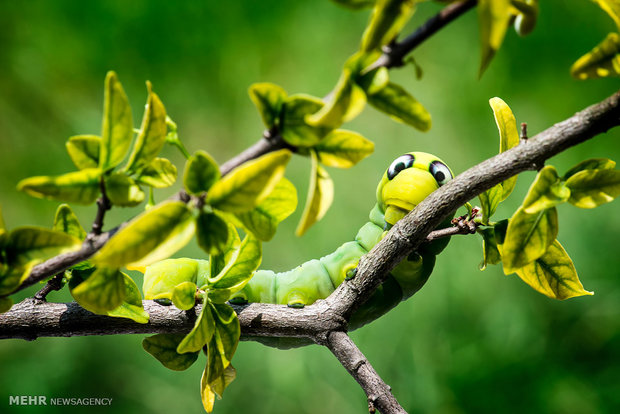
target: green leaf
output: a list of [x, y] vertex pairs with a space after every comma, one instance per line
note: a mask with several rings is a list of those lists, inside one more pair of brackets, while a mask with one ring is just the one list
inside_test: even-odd
[[482, 223], [486, 225], [489, 221], [490, 217], [495, 213], [497, 207], [501, 201], [503, 189], [502, 185], [499, 184], [482, 193], [478, 196], [481, 204], [482, 216]]
[[210, 370], [210, 363], [207, 363], [207, 366], [203, 372], [201, 380], [201, 397], [205, 411], [210, 414], [213, 410], [216, 394], [221, 397], [220, 393], [228, 387], [236, 377], [236, 371], [232, 365], [229, 365], [225, 368], [220, 376], [213, 379], [211, 383], [207, 382], [209, 378], [214, 376], [209, 374]]
[[100, 153], [99, 166], [102, 170], [107, 170], [116, 166], [124, 159], [130, 147], [133, 135], [133, 121], [130, 106], [126, 95], [119, 81], [115, 72], [109, 71], [106, 76], [104, 92], [104, 111], [101, 137], [102, 137]]
[[194, 234], [195, 226], [191, 210], [186, 204], [178, 201], [167, 201], [143, 213], [134, 219], [125, 227], [118, 231], [92, 259], [96, 263], [104, 264], [110, 267], [143, 266], [165, 259], [187, 244]]
[[0, 314], [4, 313], [10, 310], [13, 304], [13, 302], [11, 298], [7, 297], [0, 297]]
[[13, 229], [9, 234], [6, 243], [6, 253], [9, 264], [22, 266], [34, 261], [39, 262], [58, 255], [64, 253], [77, 250], [81, 247], [81, 240], [71, 235], [64, 233], [48, 229], [30, 226], [24, 226]]
[[216, 255], [222, 253], [227, 246], [229, 233], [227, 223], [216, 214], [201, 211], [196, 222], [196, 233], [198, 244], [202, 249], [210, 255]]
[[558, 230], [557, 212], [555, 208], [540, 211], [535, 214], [527, 214], [521, 206], [511, 218], [507, 229], [505, 239], [501, 250], [504, 269], [505, 274], [509, 274], [522, 267], [532, 262], [544, 254], [557, 236]]
[[256, 83], [251, 85], [248, 91], [250, 98], [257, 108], [265, 126], [269, 129], [273, 128], [278, 122], [281, 112], [283, 104], [287, 97], [285, 90], [279, 86], [272, 83]]
[[143, 290], [146, 300], [162, 298], [172, 299], [172, 293], [175, 287], [185, 282], [189, 282], [197, 284], [197, 275], [208, 262], [204, 260], [200, 260], [185, 258], [169, 259], [160, 261], [146, 267], [144, 273]]
[[22, 265], [14, 266], [8, 266], [0, 264], [0, 296], [4, 296], [12, 293], [29, 275], [32, 269], [39, 261], [34, 260]]
[[101, 137], [93, 135], [79, 135], [77, 136], [70, 137], [66, 143], [66, 148], [69, 155], [75, 166], [79, 169], [97, 168], [99, 164], [99, 155], [101, 143]]
[[[501, 99], [497, 97], [495, 97], [488, 100], [493, 112], [495, 121], [498, 128], [500, 139], [500, 145], [499, 152], [502, 153], [518, 145], [520, 141], [519, 134], [517, 129], [516, 120], [509, 106]], [[514, 176], [502, 182], [503, 193], [502, 191], [501, 201], [505, 200], [512, 192], [516, 184], [517, 176]]]
[[173, 289], [172, 296], [172, 302], [178, 309], [183, 310], [189, 310], [195, 306], [195, 298], [197, 287], [195, 283], [187, 281], [189, 282], [184, 282], [178, 285]]
[[374, 151], [374, 143], [356, 132], [340, 129], [333, 131], [329, 134], [318, 144], [314, 148], [318, 153], [319, 162], [327, 166], [339, 168], [350, 168], [369, 155]]
[[338, 128], [344, 123], [353, 119], [362, 112], [366, 103], [366, 94], [354, 81], [351, 71], [345, 67], [341, 76], [334, 90], [331, 98], [318, 112], [306, 116], [306, 122], [313, 127], [325, 128], [329, 130]]
[[578, 172], [585, 170], [610, 169], [614, 169], [616, 165], [616, 162], [610, 159], [604, 158], [593, 158], [581, 162], [570, 169], [563, 175], [562, 180], [565, 181]]
[[97, 198], [100, 191], [99, 182], [102, 171], [98, 169], [86, 169], [79, 171], [57, 176], [39, 176], [27, 178], [18, 183], [17, 189], [35, 197], [50, 199], [66, 202], [70, 202], [88, 205], [93, 203]]
[[226, 301], [230, 295], [235, 293], [243, 288], [251, 278], [255, 270], [258, 269], [262, 259], [262, 249], [261, 242], [248, 234], [239, 247], [234, 253], [221, 272], [213, 277], [208, 278], [206, 286], [201, 287], [208, 289], [210, 296], [212, 291], [225, 290], [228, 297], [223, 298], [222, 302]]
[[287, 164], [291, 156], [291, 151], [284, 149], [269, 153], [251, 161], [247, 162], [236, 168], [213, 185], [207, 195], [206, 202], [215, 208], [226, 211], [235, 213], [249, 211], [262, 202], [272, 191], [283, 176]]
[[166, 117], [166, 111], [164, 106], [159, 97], [152, 90], [151, 83], [147, 81], [148, 96], [141, 127], [137, 138], [127, 164], [126, 170], [132, 172], [138, 171], [150, 164], [157, 156], [165, 144], [167, 132]]
[[167, 368], [176, 371], [183, 371], [190, 367], [197, 359], [200, 351], [189, 353], [180, 354], [175, 351], [185, 335], [181, 334], [158, 334], [144, 339], [142, 343], [143, 348]]
[[143, 202], [145, 198], [145, 194], [140, 187], [135, 181], [124, 173], [113, 173], [110, 175], [105, 177], [106, 194], [113, 205], [122, 206], [136, 206]]
[[479, 0], [478, 8], [481, 42], [482, 58], [479, 73], [480, 78], [495, 54], [499, 49], [503, 41], [509, 24], [512, 17], [512, 8], [510, 0]]
[[[365, 91], [366, 95], [371, 95], [377, 93], [389, 84], [389, 70], [385, 67], [380, 67], [369, 72], [356, 79], [356, 83]], [[360, 63], [363, 63], [363, 60], [360, 60]]]
[[71, 293], [76, 302], [85, 309], [97, 314], [105, 314], [117, 308], [122, 304], [125, 297], [125, 283], [123, 274], [116, 269], [104, 267], [99, 267], [84, 281], [71, 290]]
[[60, 232], [66, 233], [80, 240], [84, 240], [86, 236], [86, 232], [81, 225], [77, 217], [68, 204], [61, 204], [58, 208], [55, 215], [53, 230]]
[[138, 287], [131, 277], [122, 272], [125, 288], [125, 295], [123, 303], [116, 309], [107, 312], [107, 316], [127, 318], [139, 323], [145, 324], [148, 323], [150, 315], [143, 310], [142, 297], [138, 288]]
[[186, 163], [184, 174], [184, 186], [187, 191], [192, 194], [198, 194], [209, 190], [220, 178], [220, 171], [218, 165], [210, 155], [206, 151], [199, 150], [192, 155]]
[[296, 236], [302, 236], [310, 227], [324, 216], [332, 203], [334, 190], [333, 183], [326, 170], [319, 165], [317, 156], [315, 152], [311, 151], [311, 158], [312, 164], [311, 171], [310, 184], [305, 208], [302, 214], [302, 218], [296, 230]]
[[282, 124], [280, 127], [280, 132], [284, 140], [288, 143], [294, 146], [309, 147], [315, 145], [329, 132], [330, 128], [317, 127], [309, 125], [306, 121], [306, 116], [318, 112], [324, 105], [323, 101], [318, 98], [309, 95], [301, 94], [295, 94], [286, 99], [283, 107]]
[[229, 365], [236, 350], [240, 336], [240, 325], [237, 315], [230, 305], [224, 304], [209, 303], [215, 320], [215, 327], [217, 334], [215, 337], [218, 350], [225, 366]]
[[177, 176], [177, 167], [165, 158], [155, 158], [151, 163], [142, 169], [136, 180], [139, 183], [150, 186], [154, 188], [167, 188], [175, 183]]
[[592, 0], [596, 3], [613, 19], [619, 29], [620, 29], [620, 2], [617, 0]]
[[[208, 281], [208, 277], [219, 274], [226, 265], [227, 263], [231, 261], [234, 255], [236, 255], [241, 242], [238, 231], [231, 222], [227, 221], [228, 231], [228, 242], [222, 254], [215, 255], [211, 255], [209, 259], [209, 272], [204, 272], [199, 275], [197, 283], [198, 286], [204, 286]], [[235, 216], [228, 216], [231, 217]]]
[[603, 204], [610, 202], [620, 195], [620, 170], [596, 169], [594, 170], [583, 170], [574, 174], [566, 181], [566, 185], [570, 190], [570, 198], [567, 200], [572, 204], [581, 208], [594, 208]]
[[275, 234], [278, 224], [292, 214], [295, 210], [298, 202], [296, 189], [290, 181], [283, 177], [270, 194], [252, 210], [242, 213], [238, 213], [234, 216], [246, 230], [250, 232], [257, 238], [262, 241], [269, 241]]
[[517, 275], [525, 282], [537, 291], [551, 298], [562, 300], [577, 296], [592, 295], [593, 293], [585, 290], [579, 279], [575, 268], [572, 261], [559, 242], [556, 239], [544, 255], [533, 262], [521, 268], [516, 270]]
[[390, 82], [387, 86], [375, 93], [368, 96], [368, 101], [372, 106], [388, 115], [395, 120], [412, 126], [421, 131], [428, 131], [431, 126], [431, 117], [427, 110], [418, 101], [399, 85]]
[[480, 229], [479, 232], [483, 239], [483, 259], [479, 266], [480, 270], [484, 270], [488, 264], [497, 264], [501, 262], [501, 256], [498, 249], [496, 236], [493, 228], [486, 228], [484, 229]]
[[361, 51], [370, 51], [379, 49], [394, 40], [411, 17], [415, 9], [416, 0], [377, 0], [375, 7], [374, 7], [370, 22], [365, 31], [362, 38]]
[[215, 331], [215, 323], [208, 300], [204, 299], [202, 308], [193, 328], [183, 339], [179, 344], [177, 348], [177, 353], [182, 354], [189, 352], [196, 352], [201, 350], [203, 346], [207, 344], [211, 339]]
[[540, 211], [545, 210], [567, 201], [571, 192], [561, 181], [554, 166], [546, 166], [539, 171], [535, 180], [532, 184], [526, 196], [522, 206], [526, 214], [535, 214]]
[[600, 78], [614, 76], [620, 76], [620, 35], [617, 33], [609, 33], [606, 38], [589, 52], [578, 59], [572, 66], [570, 70], [571, 76], [580, 80]]

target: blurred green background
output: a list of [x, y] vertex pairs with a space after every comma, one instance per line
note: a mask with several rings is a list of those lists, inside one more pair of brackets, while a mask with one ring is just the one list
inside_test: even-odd
[[[65, 138], [79, 133], [99, 133], [105, 71], [116, 70], [133, 105], [136, 124], [146, 98], [145, 80], [151, 80], [190, 151], [203, 148], [223, 162], [258, 140], [263, 130], [260, 120], [246, 93], [252, 82], [272, 81], [290, 91], [325, 96], [336, 82], [342, 63], [356, 48], [369, 12], [351, 12], [325, 0], [240, 2], [139, 0], [75, 1], [0, 1], [0, 202], [8, 227], [28, 224], [50, 226], [57, 203], [32, 198], [15, 190], [18, 180], [33, 175], [64, 173], [74, 168], [64, 150]], [[423, 290], [378, 321], [352, 334], [354, 339], [390, 386], [404, 407], [412, 413], [606, 413], [620, 410], [620, 205], [618, 201], [589, 212], [566, 205], [559, 207], [560, 239], [572, 257], [585, 287], [596, 295], [557, 302], [535, 292], [514, 276], [505, 276], [497, 265], [480, 273], [481, 241], [476, 237], [456, 237], [438, 259], [435, 272]], [[335, 202], [325, 218], [301, 239], [292, 235], [302, 208], [282, 224], [274, 240], [264, 246], [263, 268], [286, 270], [312, 257], [322, 256], [353, 237], [374, 203], [374, 190], [381, 173], [396, 156], [414, 149], [438, 154], [458, 173], [497, 152], [497, 133], [487, 99], [499, 95], [511, 106], [519, 122], [527, 121], [532, 135], [613, 93], [619, 86], [617, 79], [578, 82], [568, 75], [570, 65], [614, 29], [613, 23], [592, 1], [542, 1], [539, 25], [531, 36], [520, 39], [511, 29], [504, 45], [482, 79], [478, 81], [479, 45], [476, 12], [470, 12], [424, 44], [413, 55], [424, 70], [423, 80], [416, 80], [412, 66], [391, 71], [391, 76], [413, 93], [432, 112], [434, 127], [424, 134], [369, 109], [348, 126], [375, 141], [376, 153], [350, 171], [330, 170], [336, 186]], [[184, 373], [168, 371], [141, 349], [141, 336], [0, 340], [0, 412], [202, 412], [198, 387], [204, 358]], [[326, 349], [315, 346], [285, 352], [254, 343], [242, 342], [233, 361], [239, 376], [216, 406], [216, 413], [315, 413], [359, 413], [367, 411], [363, 391]], [[600, 156], [620, 160], [620, 130], [612, 131], [549, 160], [562, 172], [583, 159]], [[49, 397], [112, 397], [113, 407], [76, 408], [8, 406], [9, 395], [45, 395]], [[286, 174], [297, 186], [302, 203], [307, 190], [309, 160], [295, 157]], [[509, 217], [521, 201], [534, 175], [528, 172], [520, 177], [516, 192], [498, 209], [497, 219]], [[411, 31], [441, 7], [435, 3], [422, 4], [406, 32]], [[108, 227], [136, 214], [139, 209], [115, 209], [105, 218]], [[94, 219], [94, 208], [75, 207], [85, 227]], [[179, 256], [202, 257], [198, 247], [188, 246]], [[182, 157], [169, 147], [165, 154], [182, 166]], [[49, 300], [68, 301], [66, 293], [52, 293]], [[157, 193], [159, 201], [178, 189]]]

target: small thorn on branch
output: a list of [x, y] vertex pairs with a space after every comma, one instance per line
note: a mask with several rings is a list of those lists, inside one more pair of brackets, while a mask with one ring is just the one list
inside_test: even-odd
[[525, 122], [521, 123], [520, 141], [523, 143], [527, 142], [528, 138], [527, 127], [527, 123]]

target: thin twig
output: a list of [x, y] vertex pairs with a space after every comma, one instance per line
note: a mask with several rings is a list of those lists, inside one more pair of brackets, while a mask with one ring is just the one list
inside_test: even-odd
[[404, 66], [404, 57], [420, 45], [426, 40], [438, 31], [477, 5], [477, 0], [465, 0], [465, 1], [453, 3], [447, 6], [434, 16], [428, 20], [413, 33], [401, 41], [384, 48], [384, 52], [375, 62], [365, 69], [365, 73], [377, 68], [382, 67], [390, 68]]
[[343, 366], [360, 385], [366, 393], [368, 401], [369, 408], [375, 408], [384, 414], [388, 414], [407, 413], [393, 395], [390, 388], [381, 378], [364, 355], [345, 332], [341, 331], [336, 331], [329, 334], [325, 345], [336, 357]]
[[106, 212], [111, 209], [112, 205], [107, 195], [105, 184], [103, 176], [102, 176], [99, 184], [100, 186], [101, 196], [98, 198], [96, 203], [98, 208], [96, 216], [92, 226], [91, 235], [99, 235], [102, 233], [104, 216]]
[[64, 272], [62, 272], [57, 274], [49, 280], [44, 287], [39, 290], [34, 296], [34, 299], [41, 301], [46, 301], [47, 295], [53, 291], [57, 291], [61, 289], [63, 285], [62, 281], [64, 276]]

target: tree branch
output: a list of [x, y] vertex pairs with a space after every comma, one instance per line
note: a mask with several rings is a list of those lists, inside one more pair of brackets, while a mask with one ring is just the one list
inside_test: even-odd
[[[470, 199], [512, 176], [527, 170], [566, 149], [620, 124], [620, 91], [605, 100], [587, 108], [568, 119], [553, 126], [514, 148], [484, 161], [459, 175], [429, 196], [404, 218], [400, 220], [376, 246], [360, 260], [356, 277], [343, 283], [326, 299], [301, 309], [293, 309], [285, 306], [257, 303], [234, 307], [239, 317], [243, 337], [299, 337], [310, 338], [319, 343], [325, 343], [331, 331], [343, 330], [349, 317], [371, 294], [401, 260], [417, 248], [442, 221]], [[154, 318], [145, 326], [130, 320], [94, 315], [75, 304], [35, 303], [25, 300], [0, 316], [0, 338], [118, 334], [188, 332], [192, 325], [183, 312], [144, 300], [145, 310]], [[109, 237], [107, 232], [99, 237]]]
[[334, 331], [328, 335], [326, 345], [355, 380], [360, 384], [367, 396], [370, 413], [374, 412], [375, 408], [384, 414], [401, 413], [406, 413], [391, 392], [391, 388], [384, 382], [374, 369], [368, 360], [345, 332], [341, 331]]
[[477, 0], [466, 0], [448, 5], [437, 14], [428, 20], [413, 33], [401, 41], [384, 48], [384, 52], [375, 62], [365, 69], [365, 73], [377, 68], [382, 67], [390, 68], [403, 66], [405, 63], [403, 58], [408, 54], [441, 29], [477, 5]]

